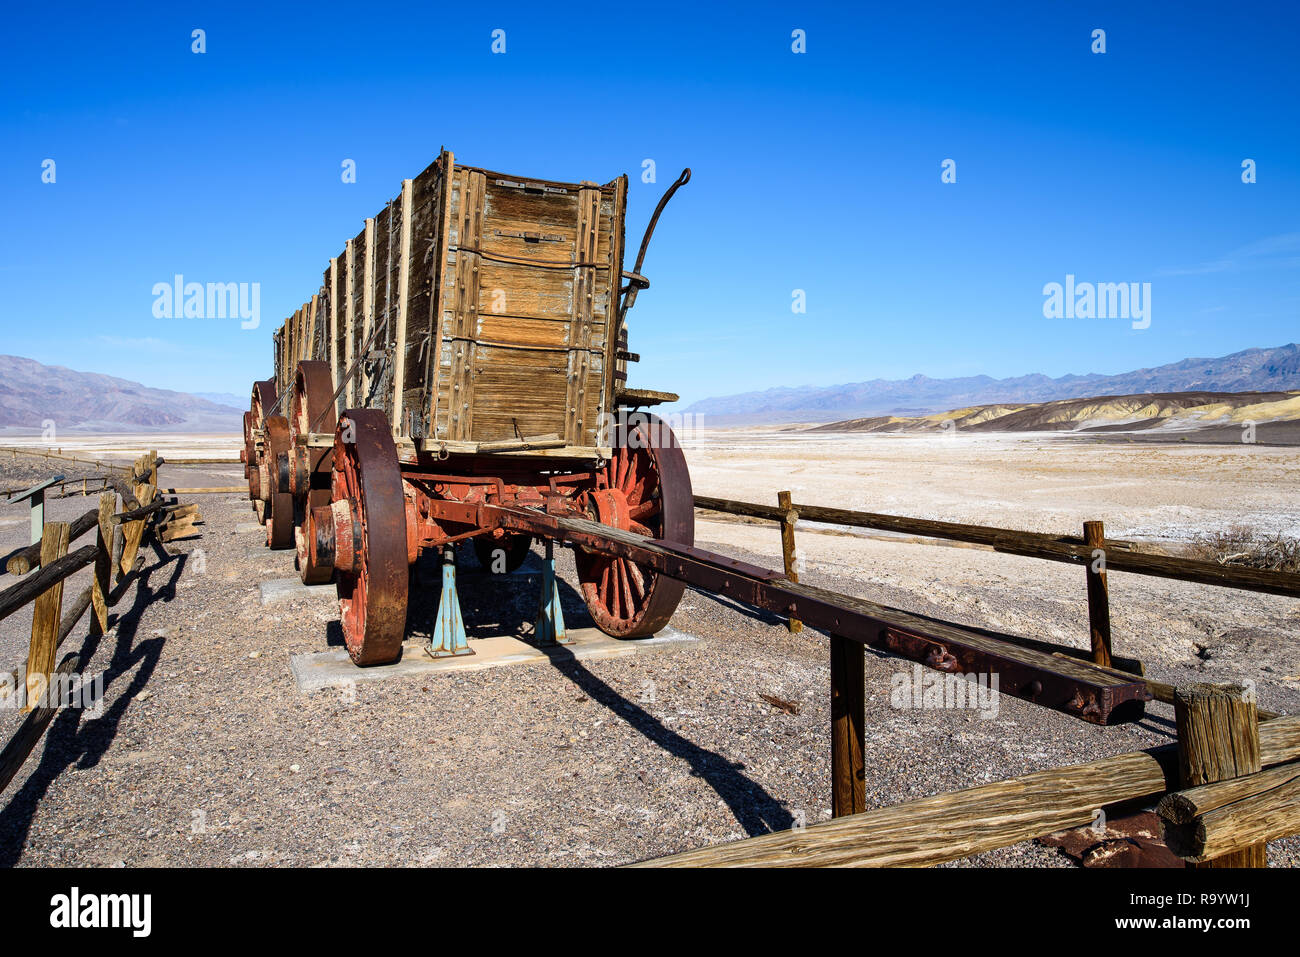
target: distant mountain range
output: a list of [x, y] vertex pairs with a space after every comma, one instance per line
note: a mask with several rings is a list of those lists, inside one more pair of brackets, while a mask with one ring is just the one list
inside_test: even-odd
[[[946, 412], [960, 428], [997, 431], [1037, 427], [1078, 429], [1084, 420], [1096, 417], [1098, 425], [1139, 418], [1162, 419], [1182, 408], [1208, 404], [1243, 405], [1220, 397], [1183, 401], [1172, 393], [1281, 393], [1300, 390], [1300, 346], [1294, 343], [1274, 348], [1247, 350], [1219, 358], [1191, 358], [1158, 367], [1114, 375], [1068, 375], [1053, 379], [1040, 373], [998, 380], [987, 376], [935, 379], [920, 375], [901, 380], [877, 380], [827, 387], [779, 388], [697, 401], [683, 411], [707, 415], [712, 424], [828, 422], [859, 431], [909, 431], [939, 426], [917, 420]], [[190, 394], [153, 388], [120, 378], [45, 365], [26, 358], [0, 355], [0, 431], [39, 432], [50, 419], [58, 430], [93, 432], [236, 432], [242, 430], [241, 415], [247, 401], [229, 393]], [[1085, 406], [1030, 409], [1037, 404], [1099, 396], [1123, 401], [1093, 416]], [[1046, 420], [1063, 415], [1075, 424], [1050, 425]], [[1157, 402], [1139, 416], [1148, 396]], [[1244, 405], [1268, 401], [1259, 395]]]
[[1254, 348], [1218, 358], [1190, 358], [1170, 364], [1116, 375], [1067, 375], [1057, 378], [1036, 374], [1000, 379], [984, 376], [938, 379], [919, 375], [899, 380], [878, 379], [844, 385], [779, 388], [699, 400], [683, 411], [707, 416], [715, 424], [751, 424], [790, 422], [823, 422], [873, 416], [918, 416], [948, 410], [1000, 404], [1016, 406], [1091, 396], [1124, 396], [1149, 393], [1204, 392], [1281, 392], [1300, 389], [1300, 346], [1294, 343], [1273, 348]]
[[1217, 392], [1187, 391], [1065, 399], [1042, 403], [981, 405], [922, 416], [879, 416], [851, 419], [809, 428], [809, 432], [936, 433], [951, 435], [996, 432], [1065, 432], [1087, 434], [1117, 434], [1146, 441], [1215, 441], [1296, 444], [1300, 441], [1300, 392]]
[[242, 408], [175, 391], [150, 388], [139, 383], [100, 374], [76, 371], [60, 366], [48, 366], [26, 358], [0, 355], [0, 432], [41, 432], [46, 421], [52, 421], [57, 431], [108, 432], [238, 432], [242, 430]]
[[248, 407], [250, 399], [248, 395], [240, 396], [230, 393], [218, 393], [196, 392], [190, 394], [196, 397], [219, 405], [242, 410]]

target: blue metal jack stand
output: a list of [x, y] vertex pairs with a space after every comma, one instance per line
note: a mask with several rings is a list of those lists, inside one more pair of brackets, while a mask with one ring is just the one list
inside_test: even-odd
[[469, 648], [457, 592], [456, 582], [455, 547], [447, 544], [442, 551], [442, 579], [436, 625], [431, 639], [425, 650], [434, 658], [474, 654]]
[[547, 538], [545, 542], [545, 558], [543, 562], [542, 584], [539, 600], [539, 615], [534, 629], [538, 647], [572, 643], [567, 636], [555, 574], [553, 551], [553, 542]]

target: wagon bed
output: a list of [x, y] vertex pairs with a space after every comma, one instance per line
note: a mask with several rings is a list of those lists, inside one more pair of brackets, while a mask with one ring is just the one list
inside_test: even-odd
[[299, 359], [327, 361], [336, 389], [335, 412], [362, 407], [383, 410], [404, 458], [425, 450], [445, 455], [508, 448], [513, 455], [592, 460], [610, 454], [601, 426], [622, 401], [644, 406], [676, 397], [672, 394], [626, 390], [626, 334], [620, 321], [620, 278], [623, 274], [627, 176], [603, 184], [547, 181], [458, 164], [446, 149], [423, 173], [403, 183], [402, 191], [329, 261], [320, 291], [276, 332], [276, 392], [289, 391]]

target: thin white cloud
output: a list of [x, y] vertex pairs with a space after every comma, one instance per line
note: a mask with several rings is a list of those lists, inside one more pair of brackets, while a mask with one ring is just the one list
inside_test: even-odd
[[156, 354], [178, 354], [184, 351], [180, 345], [153, 337], [141, 337], [135, 338], [101, 334], [95, 337], [94, 343], [116, 349], [126, 349], [138, 351], [144, 351]]
[[1293, 232], [1264, 238], [1242, 246], [1219, 259], [1191, 266], [1159, 270], [1156, 275], [1169, 276], [1196, 275], [1261, 268], [1294, 268], [1300, 265], [1300, 232]]

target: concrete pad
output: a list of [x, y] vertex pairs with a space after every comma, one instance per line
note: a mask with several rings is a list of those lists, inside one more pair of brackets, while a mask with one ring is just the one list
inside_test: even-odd
[[261, 604], [267, 605], [298, 598], [311, 597], [327, 597], [334, 600], [337, 596], [337, 589], [333, 583], [307, 586], [298, 578], [267, 580], [260, 584]]
[[403, 643], [402, 657], [395, 664], [363, 668], [354, 665], [343, 648], [290, 656], [290, 669], [299, 690], [305, 693], [328, 687], [346, 686], [357, 682], [482, 670], [495, 667], [573, 659], [581, 660], [621, 657], [696, 643], [698, 638], [669, 627], [649, 638], [624, 640], [612, 638], [593, 628], [570, 629], [568, 633], [572, 643], [540, 650], [512, 635], [470, 640], [470, 648], [475, 654], [434, 659], [425, 651], [423, 642], [409, 641]]
[[265, 527], [257, 522], [248, 522], [236, 524], [235, 529], [235, 533], [261, 532], [265, 535]]

